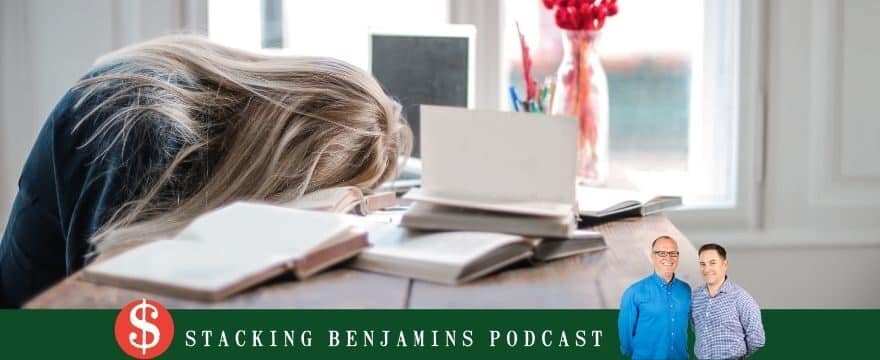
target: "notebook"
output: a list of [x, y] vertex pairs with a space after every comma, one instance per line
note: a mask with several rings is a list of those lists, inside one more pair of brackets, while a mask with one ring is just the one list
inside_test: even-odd
[[306, 278], [330, 266], [355, 255], [367, 246], [365, 230], [350, 216], [322, 212], [294, 209], [273, 205], [249, 202], [237, 202], [201, 215], [172, 239], [150, 242], [86, 267], [82, 273], [85, 279], [98, 283], [199, 300], [220, 300], [290, 270], [298, 279]]
[[543, 240], [531, 237], [499, 233], [455, 231], [449, 232], [427, 232], [407, 229], [385, 224], [368, 225], [371, 246], [352, 261], [350, 266], [358, 269], [452, 285], [464, 283], [491, 273], [523, 260], [546, 261], [576, 254], [605, 249], [604, 241], [600, 233], [585, 231], [571, 239], [559, 239]]
[[473, 230], [512, 233], [531, 236], [570, 237], [576, 229], [575, 194], [577, 123], [574, 118], [530, 113], [516, 113], [422, 105], [422, 188], [410, 190], [403, 198], [417, 203], [403, 216], [402, 225], [410, 228], [442, 230]]
[[578, 212], [582, 217], [591, 218], [601, 218], [616, 215], [630, 215], [645, 216], [682, 205], [682, 198], [678, 196], [661, 196], [652, 194], [626, 190], [577, 186]]

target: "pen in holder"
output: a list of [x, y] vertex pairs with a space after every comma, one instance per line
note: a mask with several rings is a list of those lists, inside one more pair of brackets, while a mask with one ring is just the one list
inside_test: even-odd
[[541, 89], [537, 90], [537, 83], [534, 79], [531, 72], [532, 66], [532, 61], [529, 52], [529, 48], [517, 22], [516, 27], [520, 41], [523, 72], [523, 77], [525, 84], [524, 99], [519, 97], [514, 85], [509, 85], [509, 93], [513, 110], [518, 112], [551, 113], [556, 88], [555, 81], [551, 78], [546, 79]]

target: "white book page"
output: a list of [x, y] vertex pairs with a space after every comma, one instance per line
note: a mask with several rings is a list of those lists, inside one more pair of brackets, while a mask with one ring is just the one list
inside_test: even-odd
[[382, 224], [372, 225], [369, 231], [369, 239], [371, 246], [363, 251], [363, 255], [410, 260], [414, 262], [441, 263], [462, 267], [493, 250], [509, 244], [525, 241], [524, 236], [497, 233], [456, 231], [446, 232], [419, 232]]
[[286, 205], [286, 207], [308, 210], [327, 211], [337, 212], [345, 210], [344, 207], [357, 205], [362, 196], [360, 190], [351, 186], [337, 187], [319, 190], [308, 193]]
[[573, 117], [568, 117], [432, 106], [422, 105], [420, 118], [421, 124], [422, 188], [430, 193], [453, 197], [503, 201], [507, 200], [575, 204], [575, 194], [577, 123]]
[[175, 237], [180, 240], [206, 243], [214, 247], [221, 247], [232, 253], [246, 253], [255, 252], [281, 255], [290, 259], [299, 259], [312, 250], [325, 246], [327, 241], [349, 230], [354, 224], [344, 216], [330, 213], [286, 208], [273, 205], [248, 202], [237, 202], [200, 216]]
[[639, 206], [655, 197], [651, 194], [619, 189], [599, 188], [582, 186], [578, 186], [577, 191], [578, 211], [583, 214], [595, 214], [605, 211], [627, 207]]
[[215, 292], [238, 283], [244, 279], [266, 271], [272, 267], [286, 263], [288, 259], [280, 256], [250, 251], [241, 252], [222, 247], [199, 242], [176, 240], [159, 240], [130, 250], [106, 260], [98, 262], [86, 268], [85, 272], [93, 276], [103, 276], [168, 285], [191, 290]]

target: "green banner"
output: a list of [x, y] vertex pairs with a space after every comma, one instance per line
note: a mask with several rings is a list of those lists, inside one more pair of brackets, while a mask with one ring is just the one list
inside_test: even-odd
[[[615, 310], [172, 310], [173, 336], [162, 358], [295, 358], [356, 357], [389, 359], [472, 358], [537, 359], [535, 357], [591, 359], [620, 359]], [[125, 358], [113, 330], [118, 317], [126, 323], [139, 317], [137, 312], [123, 313], [118, 310], [1, 310], [0, 315], [0, 342], [4, 354], [14, 354], [33, 358], [56, 357]], [[880, 323], [880, 310], [764, 310], [762, 314], [766, 333], [766, 346], [754, 356], [758, 359], [871, 357], [875, 325]], [[137, 327], [145, 334], [158, 328]], [[153, 340], [149, 335], [145, 340], [121, 338], [131, 342]], [[693, 337], [691, 333], [690, 340], [692, 353]]]

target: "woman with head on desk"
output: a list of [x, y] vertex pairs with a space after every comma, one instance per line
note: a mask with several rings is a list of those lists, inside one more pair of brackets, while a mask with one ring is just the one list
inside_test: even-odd
[[0, 245], [0, 306], [16, 306], [81, 267], [94, 255], [137, 242], [172, 234], [200, 214], [236, 200], [289, 201], [313, 190], [349, 185], [368, 191], [395, 174], [398, 156], [410, 152], [411, 133], [400, 114], [400, 106], [389, 98], [371, 75], [345, 62], [328, 58], [304, 57], [268, 57], [220, 46], [200, 37], [179, 35], [160, 38], [108, 54], [60, 100], [43, 127], [21, 173], [18, 193]]

